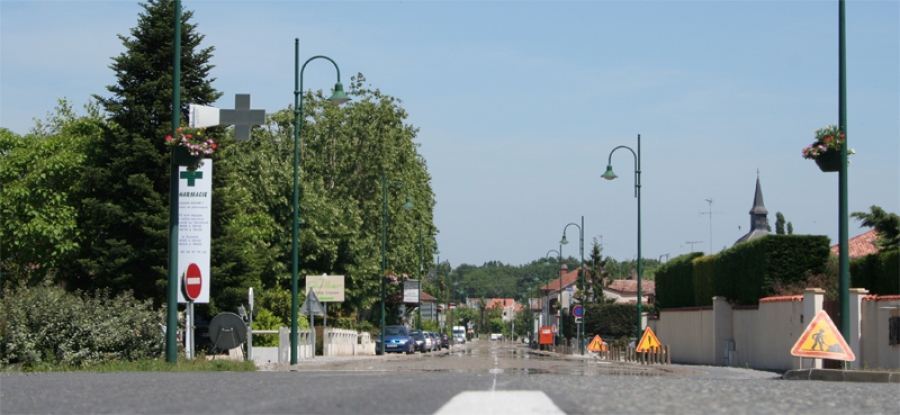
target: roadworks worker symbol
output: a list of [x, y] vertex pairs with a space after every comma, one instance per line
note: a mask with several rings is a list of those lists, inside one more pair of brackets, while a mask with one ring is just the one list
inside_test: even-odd
[[648, 352], [658, 350], [661, 346], [660, 342], [650, 327], [648, 326], [645, 330], [635, 350], [639, 352]]
[[607, 351], [606, 344], [602, 341], [601, 336], [595, 334], [595, 336], [588, 346], [588, 351], [593, 352], [602, 352]]
[[822, 310], [814, 318], [795, 344], [791, 351], [792, 356], [816, 358], [850, 361], [855, 361], [855, 355], [845, 341], [826, 312]]

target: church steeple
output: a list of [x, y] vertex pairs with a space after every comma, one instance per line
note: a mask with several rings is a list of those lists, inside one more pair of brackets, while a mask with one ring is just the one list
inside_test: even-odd
[[751, 227], [749, 232], [735, 242], [735, 244], [762, 237], [769, 234], [767, 216], [768, 212], [764, 205], [759, 176], [759, 172], [757, 172], [757, 176], [756, 187], [753, 206], [749, 212], [751, 219]]

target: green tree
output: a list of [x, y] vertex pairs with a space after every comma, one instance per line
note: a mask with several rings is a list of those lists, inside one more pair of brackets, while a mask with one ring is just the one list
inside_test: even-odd
[[606, 270], [609, 259], [602, 256], [603, 247], [599, 244], [595, 238], [592, 243], [589, 257], [585, 263], [587, 273], [585, 277], [588, 285], [587, 290], [587, 298], [592, 302], [603, 301], [603, 289], [606, 285], [606, 281], [609, 277]]
[[[152, 0], [141, 4], [144, 10], [139, 16], [137, 26], [131, 29], [131, 37], [119, 36], [125, 49], [110, 65], [118, 82], [106, 88], [113, 95], [107, 98], [95, 96], [108, 114], [110, 125], [99, 138], [92, 142], [87, 153], [87, 165], [83, 182], [80, 227], [85, 234], [77, 267], [68, 278], [69, 287], [85, 289], [108, 287], [115, 293], [131, 289], [139, 299], [153, 298], [158, 303], [162, 302], [167, 281], [168, 253], [169, 154], [164, 138], [170, 131], [172, 92], [172, 67], [174, 2], [165, 0]], [[187, 103], [210, 104], [221, 95], [212, 88], [208, 78], [212, 48], [197, 50], [204, 37], [196, 32], [196, 25], [191, 24], [192, 12], [186, 10], [183, 15], [181, 88], [182, 118], [187, 119]]]
[[85, 158], [85, 151], [91, 141], [102, 132], [102, 121], [97, 107], [92, 102], [85, 106], [88, 116], [78, 116], [65, 100], [60, 100], [55, 112], [50, 114], [45, 122], [39, 122], [27, 136], [21, 137], [4, 128], [0, 128], [0, 195], [0, 238], [3, 242], [3, 251], [0, 260], [4, 282], [35, 284], [47, 275], [55, 276], [68, 267], [77, 255], [83, 231], [77, 224], [78, 205], [78, 191]]
[[781, 212], [777, 212], [776, 215], [776, 219], [775, 228], [776, 234], [781, 235], [785, 234], [785, 220], [784, 216]]
[[877, 243], [881, 252], [900, 248], [900, 216], [894, 213], [890, 213], [878, 206], [874, 205], [870, 207], [870, 212], [852, 212], [851, 217], [861, 221], [861, 226], [874, 228], [878, 236]]

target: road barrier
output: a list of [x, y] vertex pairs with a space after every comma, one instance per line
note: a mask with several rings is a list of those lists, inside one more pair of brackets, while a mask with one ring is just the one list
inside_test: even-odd
[[603, 360], [615, 361], [634, 362], [642, 364], [671, 364], [671, 356], [668, 345], [662, 345], [659, 347], [652, 347], [650, 351], [644, 352], [639, 352], [632, 348], [628, 347], [611, 347], [608, 351], [598, 352], [593, 352], [597, 357]]

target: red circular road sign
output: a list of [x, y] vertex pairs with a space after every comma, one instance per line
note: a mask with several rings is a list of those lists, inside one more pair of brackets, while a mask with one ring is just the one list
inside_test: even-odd
[[187, 269], [184, 282], [186, 296], [192, 301], [198, 298], [202, 290], [202, 278], [200, 269], [198, 265], [192, 262]]

